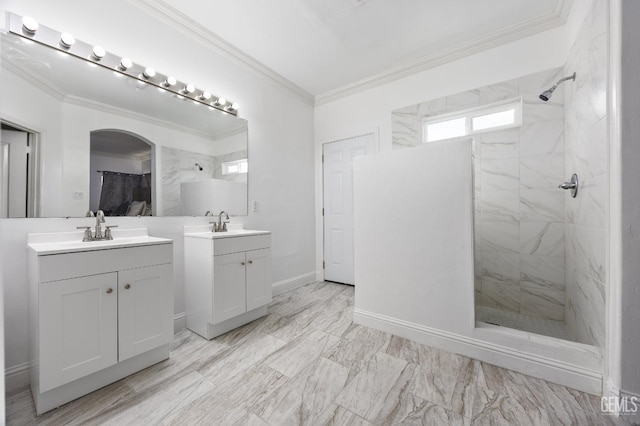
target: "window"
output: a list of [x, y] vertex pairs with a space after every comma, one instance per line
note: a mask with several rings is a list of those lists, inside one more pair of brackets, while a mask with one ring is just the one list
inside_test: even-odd
[[522, 99], [518, 98], [507, 101], [483, 106], [459, 112], [426, 118], [423, 123], [423, 143], [431, 142], [490, 131], [520, 126], [522, 122]]
[[226, 162], [222, 162], [222, 174], [225, 175], [235, 174], [248, 173], [248, 159], [242, 159], [234, 161]]

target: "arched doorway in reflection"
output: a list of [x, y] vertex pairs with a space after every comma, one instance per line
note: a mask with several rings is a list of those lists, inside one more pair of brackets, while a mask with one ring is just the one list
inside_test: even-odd
[[117, 129], [103, 129], [90, 132], [90, 211], [103, 210], [106, 216], [142, 216], [151, 215], [154, 195], [153, 178], [155, 144], [134, 133]]

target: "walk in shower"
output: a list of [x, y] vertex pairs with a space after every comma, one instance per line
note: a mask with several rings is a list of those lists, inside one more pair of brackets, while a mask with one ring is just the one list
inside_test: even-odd
[[[473, 138], [474, 206], [475, 313], [478, 326], [507, 328], [604, 347], [604, 318], [606, 286], [605, 261], [608, 182], [606, 95], [606, 21], [596, 5], [587, 19], [591, 20], [579, 36], [565, 66], [403, 108], [392, 113], [393, 149], [400, 149], [444, 139], [463, 136]], [[475, 130], [475, 118], [491, 116], [519, 104], [513, 109], [514, 119]], [[576, 198], [572, 197], [572, 174], [577, 175], [579, 185]]]

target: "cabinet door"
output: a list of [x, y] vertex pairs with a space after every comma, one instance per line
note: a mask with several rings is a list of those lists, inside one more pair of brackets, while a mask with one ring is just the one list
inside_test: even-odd
[[214, 256], [213, 309], [213, 314], [212, 323], [218, 323], [246, 312], [245, 267], [245, 252]]
[[41, 283], [39, 289], [39, 357], [40, 392], [44, 392], [113, 365], [117, 362], [117, 273], [103, 274], [51, 282]]
[[118, 271], [118, 298], [119, 306], [118, 310], [119, 332], [119, 361], [125, 360], [172, 341], [173, 333], [173, 315], [171, 279], [172, 273], [171, 264], [159, 265], [122, 271]]
[[261, 249], [246, 252], [246, 273], [247, 311], [269, 304], [272, 300], [272, 293], [270, 249]]

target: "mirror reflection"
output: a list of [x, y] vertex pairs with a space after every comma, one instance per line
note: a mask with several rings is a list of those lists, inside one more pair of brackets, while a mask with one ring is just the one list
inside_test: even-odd
[[248, 174], [247, 121], [163, 91], [107, 69], [11, 34], [1, 34], [2, 42], [0, 118], [2, 122], [2, 145], [0, 151], [0, 187], [2, 191], [0, 215], [4, 217], [37, 217], [84, 216], [89, 211], [103, 210], [107, 215], [202, 216], [205, 212], [225, 210], [233, 215], [246, 215]]

